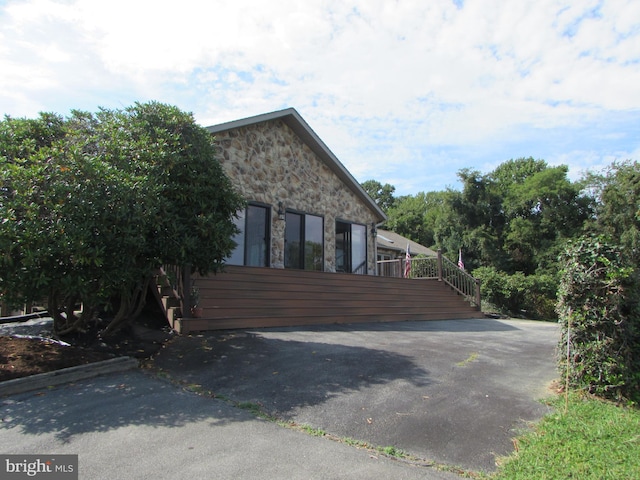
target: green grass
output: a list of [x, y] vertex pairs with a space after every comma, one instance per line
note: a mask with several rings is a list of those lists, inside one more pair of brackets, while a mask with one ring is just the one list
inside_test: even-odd
[[555, 408], [555, 412], [545, 417], [534, 427], [534, 431], [516, 440], [517, 452], [502, 460], [502, 464], [496, 475], [489, 477], [493, 480], [551, 480], [555, 479], [604, 480], [640, 479], [640, 410], [621, 407], [593, 398], [585, 398], [574, 395], [569, 397], [568, 407], [566, 413], [564, 397], [555, 399], [552, 404]]
[[388, 456], [402, 459], [408, 457], [409, 455], [405, 453], [405, 452], [398, 448], [393, 446], [386, 446], [388, 447], [383, 447], [378, 450]]
[[314, 428], [306, 424], [303, 424], [299, 426], [300, 430], [308, 434], [309, 435], [322, 437], [328, 434], [323, 430], [319, 428]]

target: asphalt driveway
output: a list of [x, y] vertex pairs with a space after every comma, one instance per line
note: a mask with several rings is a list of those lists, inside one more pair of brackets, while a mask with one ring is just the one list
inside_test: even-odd
[[[126, 371], [0, 398], [0, 454], [78, 454], [80, 478], [172, 479], [177, 478], [308, 479], [343, 478], [456, 480], [455, 470], [443, 471], [435, 467], [445, 465], [476, 471], [495, 469], [495, 456], [512, 452], [512, 438], [530, 421], [539, 419], [548, 409], [537, 400], [548, 394], [547, 385], [555, 378], [554, 352], [558, 334], [557, 325], [537, 322], [481, 319], [471, 320], [233, 331], [178, 337], [155, 358], [156, 371]], [[241, 401], [278, 417], [323, 430], [342, 442], [283, 427], [232, 405]], [[346, 442], [348, 438], [383, 447], [393, 446], [419, 457], [415, 463], [394, 460]]]
[[322, 326], [302, 328], [278, 328], [210, 333], [176, 338], [155, 360], [155, 365], [173, 377], [233, 401], [256, 405], [274, 416], [323, 430], [338, 437], [355, 439], [379, 446], [393, 446], [425, 460], [474, 470], [493, 471], [498, 457], [513, 452], [513, 439], [529, 422], [540, 419], [549, 409], [539, 400], [549, 394], [548, 385], [556, 378], [555, 351], [559, 333], [557, 324], [518, 320], [476, 319], [470, 320]]
[[281, 427], [221, 401], [201, 396], [139, 371], [129, 371], [125, 373], [106, 375], [54, 388], [0, 398], [0, 453], [22, 455], [31, 454], [52, 456], [66, 454], [78, 455], [78, 478], [85, 480], [122, 479], [139, 480], [222, 479], [264, 480], [359, 479], [458, 480], [457, 475], [432, 468], [417, 467], [323, 438]]

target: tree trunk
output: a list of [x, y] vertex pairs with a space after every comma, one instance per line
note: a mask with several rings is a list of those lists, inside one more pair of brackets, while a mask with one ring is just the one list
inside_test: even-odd
[[146, 295], [152, 276], [148, 276], [138, 283], [132, 291], [123, 291], [121, 295], [120, 307], [118, 312], [114, 318], [102, 332], [101, 336], [108, 336], [123, 328], [125, 325], [134, 320], [140, 315], [146, 303]]

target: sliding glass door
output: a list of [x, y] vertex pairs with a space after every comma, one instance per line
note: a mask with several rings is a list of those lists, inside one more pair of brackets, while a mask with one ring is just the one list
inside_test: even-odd
[[366, 225], [336, 221], [336, 236], [335, 241], [336, 271], [340, 272], [366, 274], [367, 268]]
[[286, 222], [285, 231], [285, 268], [289, 268], [322, 271], [324, 262], [324, 235], [323, 218], [318, 216], [295, 212], [287, 212], [285, 218]]

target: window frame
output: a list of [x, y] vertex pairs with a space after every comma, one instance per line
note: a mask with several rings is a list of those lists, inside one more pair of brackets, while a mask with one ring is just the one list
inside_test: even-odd
[[[236, 224], [242, 231], [234, 237], [234, 241], [238, 244], [236, 248], [228, 258], [227, 256], [226, 264], [231, 265], [265, 267], [271, 267], [271, 261], [272, 215], [273, 206], [265, 203], [252, 201], [247, 203], [243, 211], [243, 224], [241, 228], [236, 222]], [[264, 210], [264, 234], [263, 238], [264, 256], [264, 261], [259, 264], [248, 264], [247, 260], [249, 257], [249, 249], [251, 245], [247, 240], [247, 233], [250, 228], [249, 220], [250, 222], [249, 208], [259, 208]], [[232, 263], [228, 261], [234, 257], [239, 256], [236, 251], [241, 246], [242, 248], [242, 262], [240, 263], [238, 258]], [[242, 245], [237, 241], [240, 235], [242, 236]]]
[[[325, 237], [324, 230], [325, 220], [324, 216], [293, 209], [286, 209], [285, 214], [284, 249], [284, 268], [311, 271], [324, 271], [325, 251]], [[307, 228], [309, 216], [320, 220], [320, 231], [321, 237], [319, 242], [313, 242], [320, 244], [322, 251], [320, 261], [311, 264], [316, 265], [320, 268], [308, 268], [312, 265], [307, 265], [307, 260], [308, 250], [307, 252], [308, 232]], [[300, 218], [300, 223], [297, 234], [299, 239], [298, 256], [297, 261], [295, 266], [291, 266], [289, 261], [288, 235], [290, 222], [289, 215], [294, 215]]]

